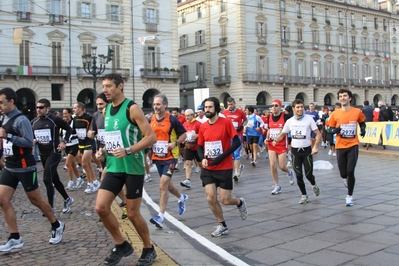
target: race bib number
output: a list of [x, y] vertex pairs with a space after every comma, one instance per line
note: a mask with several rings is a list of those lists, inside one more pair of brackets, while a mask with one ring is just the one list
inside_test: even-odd
[[168, 152], [168, 141], [157, 141], [153, 146], [152, 150], [157, 157], [166, 157], [166, 156]]
[[52, 141], [50, 129], [42, 129], [38, 130], [34, 130], [35, 137], [38, 143], [41, 144], [46, 144]]
[[223, 150], [222, 143], [219, 139], [218, 141], [206, 142], [205, 143], [205, 157], [209, 159], [213, 159], [223, 153]]
[[76, 131], [78, 139], [81, 139], [82, 140], [86, 138], [87, 134], [87, 133], [85, 128], [77, 128]]
[[3, 153], [5, 157], [11, 156], [15, 155], [13, 153], [13, 148], [12, 150], [13, 143], [10, 141], [6, 141], [8, 140], [3, 139]]
[[341, 129], [340, 134], [342, 138], [354, 138], [356, 136], [357, 124], [355, 123], [351, 124], [341, 124]]
[[115, 149], [121, 147], [123, 148], [123, 142], [122, 138], [121, 133], [120, 131], [113, 131], [105, 132], [104, 130], [104, 136], [106, 151], [107, 149], [108, 154]]
[[247, 126], [246, 124], [247, 128], [253, 128], [254, 126], [254, 122], [252, 121], [248, 121]]
[[269, 140], [275, 140], [280, 133], [281, 131], [281, 129], [277, 128], [271, 128], [273, 129], [269, 129], [270, 134], [269, 138], [271, 139]]
[[239, 128], [238, 127], [238, 122], [232, 121], [232, 123], [235, 129]]
[[97, 138], [99, 142], [100, 140], [100, 143], [104, 144], [105, 142], [105, 134], [104, 136], [105, 130], [103, 129], [98, 129], [98, 131]]
[[293, 125], [291, 130], [291, 134], [293, 139], [306, 139], [306, 135], [307, 127], [302, 125]]
[[189, 133], [187, 130], [186, 134], [187, 138], [186, 136], [186, 141], [189, 142], [194, 142], [197, 140], [193, 139], [193, 135], [196, 133], [194, 131], [190, 131]]

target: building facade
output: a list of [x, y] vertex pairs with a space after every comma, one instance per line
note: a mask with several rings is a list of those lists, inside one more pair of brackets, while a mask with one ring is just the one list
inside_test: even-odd
[[[51, 100], [52, 108], [59, 109], [72, 106], [77, 101], [85, 103], [89, 112], [95, 111], [95, 96], [102, 91], [101, 76], [108, 73], [120, 73], [125, 79], [125, 95], [134, 100], [142, 107], [151, 108], [153, 94], [162, 93], [167, 95], [172, 106], [179, 106], [179, 93], [178, 84], [180, 72], [163, 71], [166, 67], [178, 69], [177, 45], [177, 32], [172, 31], [177, 27], [177, 1], [156, 1], [106, 0], [102, 1], [86, 0], [82, 1], [54, 0], [37, 1], [19, 0], [0, 2], [0, 43], [1, 47], [0, 80], [0, 88], [10, 87], [16, 91], [20, 100], [18, 106], [28, 117], [35, 116], [35, 102], [42, 97]], [[96, 56], [96, 66], [98, 72], [103, 62], [104, 71], [98, 74], [98, 81], [93, 85], [93, 74], [85, 72], [82, 55], [88, 55], [86, 66], [86, 70], [93, 70], [93, 56]]]
[[399, 18], [396, 12], [396, 2], [391, 0], [380, 3], [376, 0], [309, 1], [281, 0], [270, 0], [234, 1], [192, 0], [179, 2], [178, 9], [179, 53], [181, 72], [180, 90], [182, 107], [193, 107], [193, 89], [209, 87], [210, 95], [217, 97], [226, 104], [227, 97], [234, 97], [238, 105], [244, 107], [245, 105], [268, 106], [276, 97], [287, 104], [297, 98], [303, 99], [306, 105], [312, 102], [318, 105], [332, 106], [337, 100], [336, 93], [341, 87], [348, 88], [354, 93], [353, 105], [362, 105], [365, 99], [374, 104], [380, 100], [396, 106], [399, 98], [397, 29]]

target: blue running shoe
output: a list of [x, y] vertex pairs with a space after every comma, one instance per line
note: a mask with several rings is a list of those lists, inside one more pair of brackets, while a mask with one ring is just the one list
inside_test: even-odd
[[188, 196], [185, 194], [183, 194], [183, 200], [178, 200], [178, 214], [180, 215], [184, 214], [184, 213], [186, 210], [186, 203], [188, 199]]

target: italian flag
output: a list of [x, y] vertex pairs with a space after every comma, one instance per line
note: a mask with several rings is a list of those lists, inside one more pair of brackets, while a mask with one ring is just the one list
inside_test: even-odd
[[18, 71], [19, 75], [31, 75], [32, 73], [32, 67], [30, 66], [19, 66]]

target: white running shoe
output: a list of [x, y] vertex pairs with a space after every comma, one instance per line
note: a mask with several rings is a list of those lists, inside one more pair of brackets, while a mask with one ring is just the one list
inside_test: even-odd
[[62, 240], [64, 229], [65, 231], [65, 224], [63, 222], [59, 221], [60, 226], [58, 228], [54, 229], [52, 227], [52, 236], [49, 241], [50, 244], [58, 244]]
[[72, 180], [70, 181], [69, 181], [67, 186], [66, 189], [69, 190], [73, 190], [75, 188], [74, 183]]
[[195, 173], [199, 173], [200, 171], [200, 167], [197, 166], [195, 169]]
[[144, 177], [144, 182], [147, 183], [152, 181], [151, 174], [146, 174]]
[[306, 195], [302, 195], [300, 200], [299, 203], [300, 204], [306, 204], [308, 201], [308, 196]]
[[349, 207], [350, 207], [354, 205], [353, 200], [353, 196], [351, 196], [347, 195], [346, 200], [346, 206]]
[[336, 153], [333, 153], [333, 157], [336, 157]]
[[239, 169], [239, 178], [242, 174], [243, 170], [245, 166], [242, 164], [240, 164]]
[[88, 183], [87, 186], [87, 187], [84, 192], [87, 194], [90, 194], [95, 192], [94, 188], [92, 183]]
[[240, 177], [239, 173], [235, 172], [233, 175], [233, 180], [237, 182], [239, 181], [239, 177]]
[[5, 244], [0, 246], [0, 252], [8, 252], [13, 249], [22, 248], [24, 246], [24, 242], [22, 238], [23, 237], [19, 237], [19, 239], [14, 239], [12, 238], [8, 240], [7, 241]]
[[289, 182], [292, 186], [295, 182], [296, 180], [296, 177], [294, 171], [291, 169], [289, 169], [288, 178], [289, 178]]
[[185, 180], [181, 182], [180, 181], [180, 185], [189, 189], [191, 189], [191, 181], [188, 179]]
[[332, 150], [329, 150], [328, 155], [331, 156], [332, 154]]
[[84, 182], [84, 181], [82, 177], [78, 177], [80, 178], [77, 178], [76, 185], [76, 189], [77, 189], [81, 188]]
[[271, 193], [272, 195], [276, 195], [280, 193], [281, 193], [281, 186], [279, 185], [274, 185], [274, 188]]
[[63, 213], [67, 213], [70, 212], [71, 207], [74, 201], [75, 200], [71, 197], [70, 197], [64, 201], [64, 207], [62, 211]]
[[93, 186], [92, 187], [94, 192], [98, 191], [99, 187], [100, 189], [101, 182], [100, 182], [97, 180], [96, 179], [93, 183]]
[[218, 224], [220, 225], [216, 226], [216, 230], [211, 233], [211, 236], [216, 237], [222, 236], [223, 235], [227, 235], [229, 232], [228, 228], [223, 226], [224, 225]]

